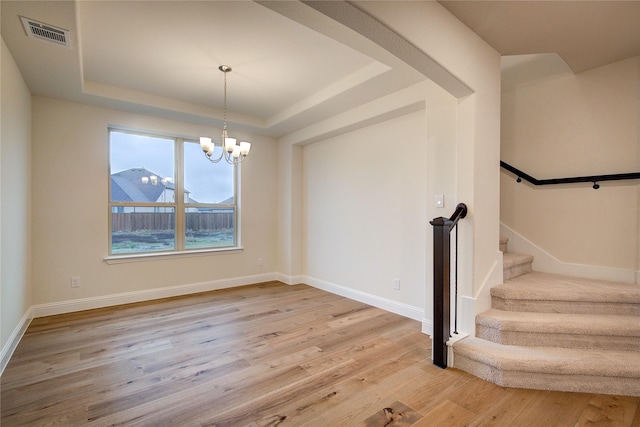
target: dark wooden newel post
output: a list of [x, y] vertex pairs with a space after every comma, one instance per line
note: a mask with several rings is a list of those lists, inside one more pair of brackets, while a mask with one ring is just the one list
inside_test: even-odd
[[[456, 227], [459, 220], [467, 216], [467, 206], [463, 203], [459, 203], [451, 217], [447, 219], [443, 217], [436, 218], [429, 223], [433, 226], [434, 274], [434, 312], [432, 341], [433, 349], [433, 363], [442, 368], [447, 368], [447, 342], [451, 335], [450, 327], [451, 319], [451, 296], [450, 277], [451, 267], [450, 234], [452, 229]], [[457, 301], [457, 257], [456, 260], [456, 275], [454, 297]], [[455, 309], [455, 323], [457, 326], [457, 303]], [[457, 233], [456, 235], [456, 246], [457, 244]], [[457, 256], [457, 245], [456, 247], [456, 258]]]
[[429, 222], [433, 226], [434, 258], [434, 302], [433, 337], [432, 342], [433, 350], [433, 363], [442, 368], [447, 368], [447, 347], [446, 343], [450, 337], [450, 232], [453, 221], [443, 217], [439, 217]]

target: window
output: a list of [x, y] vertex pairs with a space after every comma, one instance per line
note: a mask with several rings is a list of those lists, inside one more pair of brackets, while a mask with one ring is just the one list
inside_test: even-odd
[[110, 234], [110, 255], [168, 252], [226, 248], [234, 248], [238, 246], [237, 220], [238, 216], [236, 178], [238, 168], [223, 161], [213, 165], [205, 158], [198, 142], [182, 138], [138, 133], [114, 129], [109, 130], [110, 151], [109, 186]]

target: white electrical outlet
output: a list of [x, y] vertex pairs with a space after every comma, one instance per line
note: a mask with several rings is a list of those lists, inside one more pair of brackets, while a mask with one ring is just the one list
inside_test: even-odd
[[400, 279], [397, 278], [393, 280], [393, 286], [395, 290], [400, 290]]
[[444, 194], [436, 194], [436, 208], [444, 208]]
[[262, 266], [264, 265], [264, 261], [263, 258], [259, 257], [261, 258], [258, 258], [257, 263], [258, 266]]
[[80, 287], [80, 277], [78, 276], [73, 276], [71, 279], [71, 286], [72, 288], [76, 288]]

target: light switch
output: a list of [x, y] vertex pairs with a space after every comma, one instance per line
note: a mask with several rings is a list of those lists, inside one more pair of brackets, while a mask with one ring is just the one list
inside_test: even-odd
[[442, 194], [436, 194], [436, 207], [439, 208], [444, 208], [444, 195]]

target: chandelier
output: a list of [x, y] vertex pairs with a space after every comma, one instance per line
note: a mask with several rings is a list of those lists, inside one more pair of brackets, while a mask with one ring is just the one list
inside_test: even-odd
[[227, 73], [232, 72], [232, 67], [225, 65], [221, 65], [218, 69], [224, 73], [224, 119], [220, 145], [222, 149], [220, 154], [216, 159], [214, 156], [215, 142], [209, 137], [200, 137], [200, 145], [207, 159], [213, 163], [218, 163], [223, 157], [230, 164], [236, 164], [241, 162], [249, 154], [251, 147], [251, 143], [244, 141], [238, 144], [236, 138], [229, 137], [227, 131]]
[[163, 185], [165, 186], [173, 181], [172, 180], [171, 178], [160, 178], [160, 182], [158, 176], [154, 175], [149, 175], [151, 176], [143, 176], [141, 177], [141, 181], [143, 184], [147, 184], [151, 183], [153, 185], [158, 185], [159, 182]]

